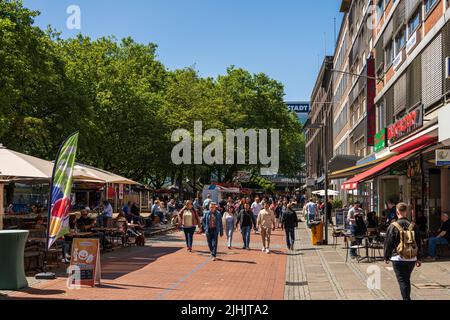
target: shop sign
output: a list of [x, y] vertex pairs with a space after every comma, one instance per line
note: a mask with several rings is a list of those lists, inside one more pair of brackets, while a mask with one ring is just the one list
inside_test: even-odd
[[70, 267], [71, 273], [68, 279], [69, 285], [74, 286], [72, 285], [89, 286], [94, 287], [96, 282], [100, 284], [101, 275], [100, 256], [99, 258], [100, 249], [99, 239], [91, 239], [73, 238]]
[[367, 117], [366, 124], [366, 137], [367, 141], [366, 142], [368, 146], [375, 146], [374, 136], [376, 132], [376, 108], [375, 104], [376, 90], [376, 84], [375, 77], [376, 79], [375, 68], [375, 62], [373, 58], [369, 58], [366, 65], [367, 67], [367, 73], [368, 79], [367, 77], [366, 104]]
[[387, 136], [390, 146], [396, 142], [419, 128], [423, 126], [423, 116], [422, 107], [419, 107], [392, 125], [387, 129]]
[[123, 200], [124, 196], [124, 186], [123, 184], [119, 184], [119, 199], [122, 200]]
[[387, 146], [387, 139], [386, 130], [385, 128], [383, 129], [375, 135], [375, 142], [374, 151], [377, 152], [378, 152], [386, 148]]
[[436, 166], [450, 166], [450, 150], [448, 149], [444, 149], [440, 150], [436, 150]]
[[408, 41], [406, 45], [406, 50], [408, 54], [414, 46], [415, 48], [415, 46], [417, 42], [417, 32], [414, 32], [413, 34]]
[[315, 179], [311, 178], [307, 178], [306, 181], [307, 187], [311, 187], [315, 186]]
[[442, 143], [448, 144], [449, 141], [450, 143], [450, 126], [445, 125], [449, 118], [450, 120], [450, 105], [446, 105], [446, 106], [440, 109], [439, 112], [438, 116], [439, 126], [439, 142], [444, 142]]
[[401, 51], [394, 60], [393, 63], [394, 70], [397, 71], [397, 70], [400, 66], [403, 61], [403, 52]]

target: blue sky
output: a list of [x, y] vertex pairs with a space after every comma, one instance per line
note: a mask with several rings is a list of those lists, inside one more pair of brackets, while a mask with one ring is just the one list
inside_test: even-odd
[[[225, 72], [227, 67], [231, 65], [244, 68], [254, 73], [263, 72], [284, 84], [287, 100], [309, 100], [319, 66], [325, 54], [333, 54], [334, 36], [333, 18], [337, 19], [337, 33], [342, 16], [339, 12], [340, 0], [146, 0], [24, 0], [25, 6], [42, 12], [34, 23], [44, 29], [49, 24], [61, 32], [63, 37], [71, 37], [80, 32], [94, 38], [111, 35], [121, 38], [129, 36], [141, 43], [152, 42], [158, 44], [158, 58], [170, 69], [194, 66], [202, 76], [216, 76]], [[70, 5], [78, 5], [81, 10], [81, 30], [68, 30], [65, 22], [69, 16], [66, 11]]]

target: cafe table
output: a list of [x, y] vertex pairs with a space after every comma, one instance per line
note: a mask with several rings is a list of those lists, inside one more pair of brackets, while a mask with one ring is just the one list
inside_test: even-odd
[[0, 230], [0, 290], [17, 290], [29, 286], [25, 275], [24, 262], [24, 252], [27, 239], [29, 233], [28, 230]]

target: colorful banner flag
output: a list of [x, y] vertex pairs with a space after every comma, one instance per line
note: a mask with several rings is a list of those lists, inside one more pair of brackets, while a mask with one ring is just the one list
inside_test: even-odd
[[69, 232], [69, 219], [70, 199], [72, 184], [72, 177], [76, 154], [79, 133], [74, 133], [66, 139], [64, 143], [61, 146], [56, 158], [53, 173], [50, 190], [51, 194], [51, 199], [49, 207], [48, 249], [50, 249], [52, 245], [56, 240], [58, 238]]

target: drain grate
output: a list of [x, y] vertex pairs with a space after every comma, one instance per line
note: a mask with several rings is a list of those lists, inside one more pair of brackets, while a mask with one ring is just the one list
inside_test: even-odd
[[447, 287], [443, 285], [436, 283], [413, 283], [413, 286], [417, 288], [418, 289], [446, 289]]
[[306, 281], [302, 281], [304, 282], [286, 282], [285, 285], [288, 286], [296, 286], [298, 287], [303, 286], [307, 286], [308, 284], [308, 282]]

